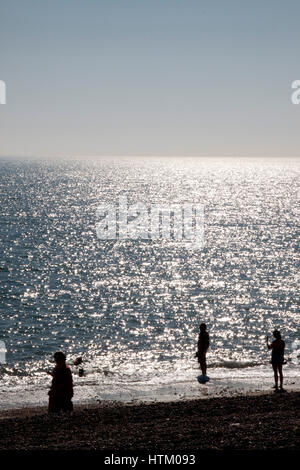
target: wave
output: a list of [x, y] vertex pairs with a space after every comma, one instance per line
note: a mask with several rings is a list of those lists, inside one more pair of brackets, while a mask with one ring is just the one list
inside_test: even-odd
[[218, 362], [209, 364], [209, 367], [216, 368], [220, 367], [225, 368], [235, 369], [236, 368], [244, 368], [255, 367], [263, 365], [265, 365], [266, 364], [261, 362], [255, 361], [247, 361], [227, 360], [221, 360]]
[[29, 377], [33, 374], [29, 371], [26, 371], [22, 369], [20, 369], [13, 367], [6, 367], [5, 365], [1, 364], [0, 365], [0, 378], [5, 375], [9, 376], [20, 377]]

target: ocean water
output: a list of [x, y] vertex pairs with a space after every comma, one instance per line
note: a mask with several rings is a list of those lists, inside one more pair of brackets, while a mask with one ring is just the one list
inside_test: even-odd
[[[0, 366], [0, 407], [46, 404], [50, 380], [45, 371], [52, 368], [52, 355], [57, 350], [65, 350], [70, 364], [78, 356], [83, 356], [85, 376], [80, 378], [74, 366], [75, 401], [177, 399], [270, 389], [273, 380], [269, 353], [265, 345], [265, 336], [278, 328], [286, 341], [286, 388], [299, 388], [299, 215], [300, 209], [299, 160], [281, 159], [123, 158], [88, 158], [48, 161], [44, 160], [0, 159], [0, 240], [0, 339], [7, 345], [6, 363]], [[162, 205], [191, 203], [204, 204], [205, 241], [203, 247], [191, 248], [179, 240], [99, 240], [96, 233], [97, 207], [101, 204], [116, 204], [120, 195], [126, 195], [130, 204]], [[212, 343], [207, 358], [211, 380], [205, 387], [198, 384], [199, 367], [194, 357], [200, 321], [206, 322]]]

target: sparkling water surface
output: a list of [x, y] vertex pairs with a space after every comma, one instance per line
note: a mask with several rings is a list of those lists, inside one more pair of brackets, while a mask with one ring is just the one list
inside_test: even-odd
[[[237, 390], [246, 385], [257, 390], [262, 383], [272, 384], [269, 353], [265, 346], [265, 336], [278, 327], [286, 341], [286, 375], [290, 384], [298, 383], [299, 345], [299, 160], [248, 159], [150, 158], [88, 158], [72, 160], [0, 160], [0, 231], [1, 243], [0, 276], [0, 338], [7, 346], [7, 363], [0, 366], [0, 397], [3, 404], [45, 402], [49, 379], [44, 372], [51, 367], [52, 355], [58, 348], [67, 352], [69, 362], [82, 354], [86, 376], [79, 378], [74, 367], [75, 399], [159, 399], [160, 395], [186, 396], [224, 389], [234, 383]], [[171, 204], [202, 203], [205, 207], [205, 243], [202, 249], [191, 249], [178, 240], [99, 240], [96, 235], [96, 207], [102, 203], [116, 204], [120, 194], [126, 195], [130, 204], [138, 203], [166, 205]], [[195, 357], [199, 321], [206, 321], [211, 340], [208, 361], [212, 382], [202, 389], [197, 382], [198, 366]]]

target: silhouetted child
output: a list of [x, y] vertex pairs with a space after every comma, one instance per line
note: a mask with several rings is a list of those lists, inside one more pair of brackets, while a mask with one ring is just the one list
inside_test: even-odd
[[[76, 367], [76, 368], [81, 365], [82, 365], [82, 357], [78, 357], [73, 363]], [[78, 369], [78, 373], [79, 377], [83, 377], [84, 375], [84, 371], [83, 367], [81, 367]]]
[[274, 373], [275, 387], [275, 391], [279, 391], [278, 386], [278, 371], [280, 378], [280, 391], [283, 391], [283, 377], [282, 368], [284, 361], [284, 356], [285, 342], [281, 338], [281, 333], [277, 329], [273, 333], [275, 340], [269, 345], [269, 336], [266, 337], [267, 345], [268, 349], [272, 349], [271, 362], [273, 369]]
[[206, 362], [206, 354], [209, 347], [209, 335], [206, 330], [206, 324], [201, 322], [199, 330], [200, 329], [197, 347], [199, 347], [198, 348], [196, 355], [197, 359], [198, 357], [198, 362], [199, 362], [203, 377], [206, 378], [207, 365]]
[[56, 365], [52, 372], [48, 372], [53, 378], [51, 387], [49, 393], [49, 404], [48, 411], [49, 413], [62, 411], [65, 412], [69, 412], [73, 410], [73, 405], [72, 401], [73, 393], [73, 388], [72, 373], [70, 369], [66, 364], [66, 355], [62, 352], [59, 351], [54, 354], [54, 360]]

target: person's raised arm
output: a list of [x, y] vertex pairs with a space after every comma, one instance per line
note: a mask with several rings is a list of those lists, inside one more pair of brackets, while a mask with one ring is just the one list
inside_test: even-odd
[[266, 341], [267, 347], [268, 349], [272, 349], [273, 345], [271, 344], [269, 344], [269, 336], [266, 336]]

